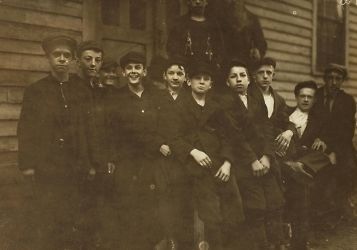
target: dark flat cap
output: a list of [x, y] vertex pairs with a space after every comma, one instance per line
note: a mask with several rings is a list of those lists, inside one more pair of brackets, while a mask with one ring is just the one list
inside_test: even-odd
[[92, 50], [104, 53], [104, 51], [100, 43], [96, 41], [92, 40], [89, 40], [81, 42], [78, 46], [77, 52], [77, 56], [79, 56], [81, 55], [83, 51], [90, 50]]
[[324, 72], [325, 75], [330, 72], [333, 71], [335, 71], [341, 73], [345, 79], [346, 79], [348, 75], [347, 70], [345, 66], [333, 63], [329, 63]]
[[195, 60], [191, 62], [188, 69], [189, 77], [192, 77], [198, 74], [207, 74], [211, 76], [212, 77], [216, 76], [214, 75], [216, 74], [214, 65], [205, 61], [199, 60]]
[[101, 69], [108, 69], [112, 67], [116, 67], [119, 66], [117, 62], [114, 59], [110, 58], [106, 58], [108, 59], [104, 59], [104, 61], [102, 65]]
[[77, 41], [72, 38], [67, 36], [61, 35], [57, 36], [53, 36], [45, 38], [42, 43], [42, 47], [46, 54], [48, 54], [55, 48], [59, 46], [68, 46], [72, 52], [73, 53], [76, 51], [77, 47]]
[[146, 65], [146, 58], [144, 54], [144, 53], [132, 51], [130, 52], [129, 52], [122, 57], [120, 59], [119, 65], [123, 68], [129, 63], [139, 63], [144, 65], [145, 67]]
[[298, 95], [300, 90], [304, 88], [308, 88], [316, 90], [318, 89], [318, 87], [316, 83], [317, 82], [310, 80], [312, 81], [305, 81], [297, 83], [294, 89], [294, 93], [296, 97]]

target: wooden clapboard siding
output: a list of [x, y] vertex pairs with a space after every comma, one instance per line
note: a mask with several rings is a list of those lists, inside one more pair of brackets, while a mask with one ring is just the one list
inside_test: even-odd
[[299, 34], [299, 36], [309, 38], [311, 38], [312, 34], [312, 30], [304, 27], [298, 27], [291, 24], [288, 24], [278, 21], [265, 18], [261, 18], [261, 20], [260, 21], [263, 29], [268, 29], [276, 31], [283, 32], [287, 34], [292, 34], [294, 35]]
[[9, 22], [18, 23], [22, 23], [32, 25], [48, 27], [64, 29], [77, 31], [81, 31], [82, 27], [81, 26], [81, 18], [77, 17], [60, 15], [52, 13], [46, 13], [41, 11], [25, 9], [3, 5], [0, 9], [0, 20]]
[[16, 136], [17, 134], [16, 128], [17, 126], [17, 121], [2, 121], [0, 124], [0, 136]]
[[41, 41], [48, 36], [59, 35], [61, 34], [70, 36], [74, 38], [78, 41], [81, 40], [81, 32], [77, 31], [60, 29], [61, 28], [49, 28], [44, 26], [40, 26], [32, 25], [24, 23], [17, 23], [2, 21], [0, 21], [0, 37], [2, 38], [22, 40], [33, 41]]
[[0, 139], [0, 152], [16, 152], [18, 149], [18, 145], [17, 138], [14, 136], [1, 136]]
[[36, 81], [37, 80], [42, 78], [48, 74], [46, 72], [38, 71], [32, 70], [34, 71], [26, 71], [15, 69], [1, 69], [0, 67], [0, 86], [26, 86]]
[[15, 7], [21, 9], [35, 11], [48, 13], [59, 14], [69, 16], [77, 17], [82, 18], [82, 4], [77, 2], [69, 1], [58, 1], [38, 0], [34, 1], [14, 0], [2, 0], [0, 5], [6, 6], [10, 6]]
[[0, 60], [0, 68], [3, 69], [24, 70], [28, 71], [34, 70], [38, 71], [47, 72], [49, 71], [49, 67], [48, 62], [45, 56], [43, 55], [32, 55], [20, 53], [14, 53], [0, 52], [0, 58], [2, 58], [2, 60]]

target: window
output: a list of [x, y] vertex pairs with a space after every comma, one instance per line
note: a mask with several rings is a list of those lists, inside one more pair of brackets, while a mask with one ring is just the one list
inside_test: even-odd
[[104, 25], [108, 25], [119, 26], [120, 22], [120, 10], [119, 12], [120, 6], [120, 1], [118, 0], [102, 0], [101, 3], [101, 12], [102, 22]]
[[315, 26], [316, 30], [315, 41], [315, 47], [314, 51], [315, 55], [315, 70], [321, 73], [328, 63], [334, 62], [343, 65], [346, 63], [346, 8], [342, 5], [341, 5], [339, 0], [316, 0], [318, 4], [315, 4], [316, 9]]

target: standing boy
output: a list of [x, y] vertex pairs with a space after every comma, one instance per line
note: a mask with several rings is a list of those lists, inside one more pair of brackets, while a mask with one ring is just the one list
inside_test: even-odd
[[[212, 66], [203, 62], [194, 62], [191, 66], [189, 72], [191, 88], [191, 93], [187, 97], [179, 110], [180, 121], [178, 125], [178, 136], [172, 141], [172, 151], [179, 160], [186, 168], [188, 172], [193, 179], [193, 193], [199, 216], [204, 223], [205, 239], [211, 249], [221, 250], [228, 243], [233, 239], [228, 236], [233, 232], [232, 228], [243, 219], [242, 206], [239, 191], [234, 177], [232, 164], [233, 158], [230, 148], [226, 142], [221, 129], [223, 113], [218, 104], [208, 97], [207, 94], [212, 86]], [[206, 245], [202, 241], [201, 246]]]
[[[261, 94], [250, 82], [246, 65], [240, 61], [232, 60], [227, 68], [227, 84], [231, 91], [225, 100], [227, 118], [230, 122], [226, 130], [230, 133], [231, 145], [236, 156], [235, 160], [237, 167], [237, 177], [242, 196], [245, 214], [246, 214], [246, 230], [249, 235], [249, 240], [258, 250], [268, 249], [269, 245], [267, 235], [268, 231], [267, 222], [274, 222], [274, 227], [273, 234], [271, 238], [277, 249], [284, 249], [281, 240], [282, 236], [281, 211], [283, 204], [283, 197], [275, 175], [276, 168], [272, 162], [274, 155], [274, 150], [272, 146], [272, 129], [268, 117], [268, 112]], [[244, 133], [244, 147], [238, 146], [242, 143], [241, 133]]]
[[158, 92], [157, 100], [158, 108], [158, 134], [165, 139], [165, 145], [162, 145], [160, 149], [161, 155], [158, 159], [156, 174], [156, 180], [158, 188], [159, 200], [159, 212], [165, 236], [166, 242], [161, 242], [161, 244], [168, 244], [173, 249], [177, 249], [177, 244], [179, 249], [193, 249], [193, 216], [192, 201], [189, 188], [190, 182], [183, 165], [177, 159], [171, 149], [171, 142], [177, 135], [176, 125], [180, 120], [178, 109], [187, 95], [186, 83], [187, 69], [185, 60], [181, 57], [173, 57], [166, 61], [163, 74], [162, 76], [166, 84], [166, 88]]

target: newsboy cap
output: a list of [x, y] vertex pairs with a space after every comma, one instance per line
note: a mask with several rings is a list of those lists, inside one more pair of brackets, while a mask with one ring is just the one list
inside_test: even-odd
[[214, 77], [216, 72], [215, 73], [215, 68], [212, 64], [202, 60], [193, 60], [190, 64], [188, 69], [189, 77], [192, 77], [198, 74], [207, 74], [211, 76], [212, 77]]
[[129, 63], [139, 63], [144, 65], [145, 67], [146, 65], [146, 58], [144, 54], [144, 53], [132, 51], [130, 52], [129, 52], [122, 57], [120, 59], [119, 63], [121, 67], [122, 68], [123, 68]]
[[325, 75], [330, 72], [333, 71], [334, 71], [338, 72], [342, 74], [344, 79], [346, 79], [348, 75], [347, 70], [345, 66], [334, 63], [330, 63], [330, 65], [329, 63], [325, 69], [324, 73]]
[[77, 53], [78, 58], [80, 55], [81, 57], [82, 52], [87, 50], [91, 50], [98, 51], [104, 53], [104, 51], [100, 43], [96, 41], [92, 40], [82, 41], [78, 46]]
[[316, 91], [318, 88], [316, 82], [311, 80], [312, 81], [304, 81], [297, 83], [294, 89], [294, 92], [295, 96], [298, 96], [300, 90], [304, 88], [308, 88], [313, 89]]
[[59, 46], [66, 46], [71, 50], [73, 54], [75, 53], [77, 46], [77, 41], [72, 38], [68, 36], [60, 35], [56, 35], [58, 36], [52, 36], [45, 38], [42, 42], [42, 47], [46, 54], [49, 54], [55, 48]]

